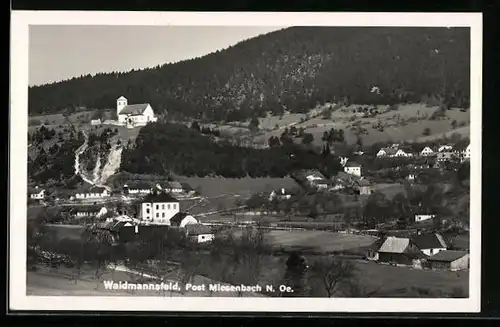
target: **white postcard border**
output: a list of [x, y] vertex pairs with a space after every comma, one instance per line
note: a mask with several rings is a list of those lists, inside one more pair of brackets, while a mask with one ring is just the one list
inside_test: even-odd
[[[9, 280], [10, 310], [49, 310], [62, 311], [71, 310], [94, 311], [184, 311], [228, 312], [234, 311], [249, 312], [432, 312], [480, 312], [481, 236], [481, 152], [482, 112], [482, 15], [477, 13], [306, 13], [180, 12], [142, 12], [12, 11], [11, 22], [11, 40], [10, 149], [9, 181], [10, 219], [9, 242], [10, 251]], [[353, 299], [345, 298], [258, 298], [188, 297], [110, 297], [26, 296], [26, 224], [27, 146], [27, 128], [28, 124], [27, 109], [28, 81], [28, 25], [122, 25], [137, 26], [141, 25], [204, 26], [410, 26], [445, 27], [471, 27], [471, 169], [470, 270], [469, 299], [426, 299], [370, 298]]]

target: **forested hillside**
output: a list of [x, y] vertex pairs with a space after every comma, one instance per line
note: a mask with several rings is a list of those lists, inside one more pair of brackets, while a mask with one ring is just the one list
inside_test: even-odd
[[317, 104], [328, 102], [343, 102], [363, 104], [384, 104], [426, 101], [430, 99], [437, 100], [444, 106], [469, 107], [470, 32], [468, 28], [418, 28], [326, 27], [293, 27], [247, 40], [227, 49], [199, 58], [138, 71], [89, 75], [53, 84], [29, 88], [29, 114], [53, 113], [78, 108], [113, 108], [117, 97], [124, 94], [131, 103], [149, 102], [158, 114], [165, 111], [213, 121], [225, 120], [230, 121], [243, 120], [256, 115], [262, 116], [265, 111], [280, 113], [286, 110], [293, 112], [306, 112]]
[[299, 145], [289, 144], [277, 148], [259, 149], [240, 147], [213, 141], [211, 136], [203, 135], [201, 132], [183, 125], [166, 123], [149, 124], [141, 129], [134, 145], [130, 144], [122, 153], [121, 170], [131, 173], [167, 175], [171, 173], [187, 176], [219, 176], [235, 178], [246, 177], [283, 177], [296, 169], [316, 168], [328, 176], [337, 173], [341, 168], [339, 159], [328, 154], [321, 155]]

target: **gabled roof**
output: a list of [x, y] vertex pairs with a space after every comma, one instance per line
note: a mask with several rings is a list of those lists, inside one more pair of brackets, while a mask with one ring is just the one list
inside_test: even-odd
[[94, 186], [92, 187], [88, 190], [88, 193], [101, 193], [105, 191], [107, 189], [103, 187]]
[[129, 181], [131, 182], [127, 182], [124, 186], [124, 188], [133, 189], [149, 189], [153, 188], [153, 187], [152, 183], [148, 183], [143, 181]]
[[28, 194], [38, 194], [42, 191], [46, 191], [44, 189], [40, 188], [30, 188], [32, 187], [28, 188]]
[[383, 150], [387, 155], [391, 155], [395, 154], [398, 150], [397, 148], [388, 147], [390, 148], [384, 148], [380, 149]]
[[433, 234], [427, 234], [417, 235], [413, 237], [413, 243], [420, 249], [448, 248], [446, 247], [448, 247], [444, 239], [440, 234], [435, 233]]
[[347, 162], [345, 166], [346, 167], [361, 167], [361, 165], [357, 163], [353, 162]]
[[145, 104], [140, 104], [128, 105], [123, 108], [119, 113], [121, 115], [142, 115], [149, 105], [149, 103], [143, 103]]
[[124, 96], [120, 96], [117, 100], [117, 101], [120, 100], [127, 100]]
[[389, 236], [390, 237], [387, 237], [382, 245], [378, 251], [378, 252], [393, 253], [404, 253], [407, 248], [410, 244], [410, 239], [408, 238], [401, 238]]
[[448, 250], [444, 250], [446, 251], [441, 251], [434, 255], [428, 258], [427, 260], [431, 261], [448, 262], [452, 262], [468, 254], [468, 253], [464, 251]]
[[180, 182], [176, 181], [173, 181], [168, 183], [167, 187], [174, 188], [182, 189], [182, 186]]
[[179, 226], [182, 221], [188, 214], [183, 212], [177, 212], [170, 220], [170, 224], [175, 226]]
[[151, 203], [158, 202], [164, 202], [162, 203], [168, 202], [172, 203], [174, 202], [178, 203], [180, 201], [176, 199], [169, 194], [162, 192], [159, 193], [153, 193], [149, 194], [144, 198], [142, 202], [153, 202]]
[[189, 236], [195, 236], [203, 234], [211, 234], [213, 233], [211, 229], [208, 226], [200, 224], [189, 224], [184, 227], [187, 231]]

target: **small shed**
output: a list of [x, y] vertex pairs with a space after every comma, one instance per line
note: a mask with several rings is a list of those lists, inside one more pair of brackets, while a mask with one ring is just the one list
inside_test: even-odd
[[447, 251], [442, 251], [428, 258], [427, 261], [431, 269], [440, 270], [448, 270], [455, 271], [464, 270], [469, 268], [469, 253], [464, 251], [446, 250]]
[[214, 240], [214, 234], [210, 228], [208, 226], [200, 224], [187, 224], [185, 227], [187, 236], [192, 240], [198, 243], [204, 243], [209, 242]]

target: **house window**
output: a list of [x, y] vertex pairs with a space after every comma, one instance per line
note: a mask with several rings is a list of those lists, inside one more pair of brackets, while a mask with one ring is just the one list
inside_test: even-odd
[[146, 214], [150, 214], [150, 210], [148, 207], [146, 210]]
[[167, 205], [168, 210], [170, 210], [170, 204]]
[[165, 212], [162, 212], [162, 218], [165, 218]]
[[156, 213], [156, 218], [159, 218], [159, 213]]
[[430, 249], [430, 254], [433, 254], [434, 250], [432, 249]]
[[173, 208], [175, 211], [176, 207], [176, 204], [173, 204]]
[[165, 209], [165, 205], [163, 203], [162, 205], [162, 209]]
[[159, 210], [159, 205], [157, 203], [156, 208], [156, 210]]

